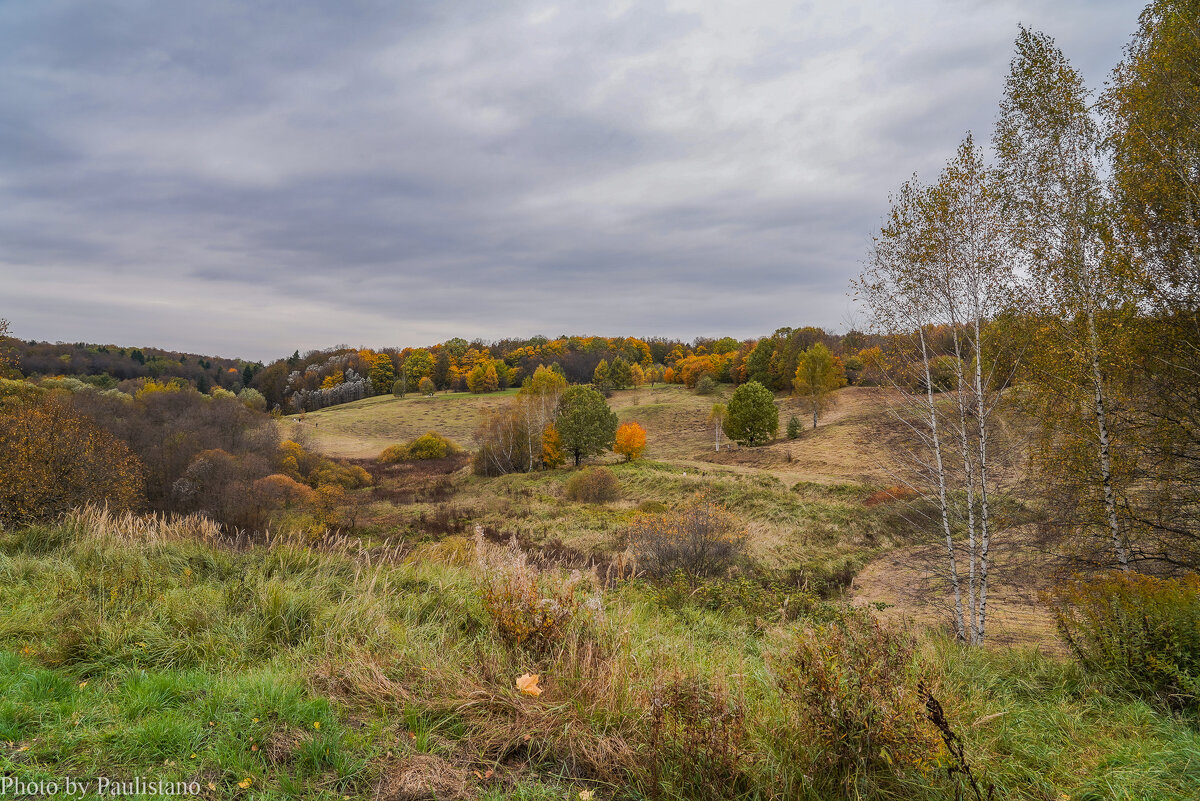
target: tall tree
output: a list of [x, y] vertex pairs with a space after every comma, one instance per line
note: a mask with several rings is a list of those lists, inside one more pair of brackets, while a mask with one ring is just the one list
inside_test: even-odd
[[560, 400], [556, 425], [565, 449], [573, 455], [575, 466], [579, 466], [583, 458], [601, 453], [610, 448], [613, 443], [618, 423], [617, 417], [599, 392], [589, 387], [577, 385], [566, 389]]
[[1104, 369], [1119, 362], [1120, 328], [1131, 310], [1116, 256], [1108, 247], [1108, 205], [1100, 178], [1101, 136], [1090, 109], [1089, 94], [1082, 77], [1048, 36], [1022, 27], [1018, 36], [994, 137], [1006, 210], [1013, 224], [1010, 230], [1028, 280], [1023, 304], [1048, 325], [1039, 350], [1053, 353], [1059, 369], [1044, 372], [1046, 387], [1056, 399], [1054, 408], [1076, 408], [1060, 400], [1081, 401], [1084, 393], [1094, 435], [1093, 485], [1098, 489], [1102, 521], [1118, 565], [1129, 569], [1129, 539], [1119, 520], [1113, 449], [1113, 393]]
[[772, 392], [757, 381], [750, 381], [736, 388], [728, 404], [722, 425], [725, 433], [732, 440], [752, 446], [766, 443], [775, 436], [778, 430], [778, 412]]
[[813, 428], [817, 428], [819, 413], [828, 406], [833, 392], [846, 384], [845, 370], [823, 343], [817, 342], [799, 354], [794, 375], [793, 386], [796, 393], [807, 399], [813, 414]]

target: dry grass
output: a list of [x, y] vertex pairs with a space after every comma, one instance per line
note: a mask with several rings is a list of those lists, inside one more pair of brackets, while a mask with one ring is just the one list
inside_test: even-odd
[[386, 395], [331, 407], [306, 414], [302, 422], [297, 415], [285, 418], [280, 423], [283, 436], [294, 437], [299, 430], [314, 447], [327, 455], [348, 458], [374, 458], [387, 446], [410, 440], [432, 429], [460, 443], [470, 443], [482, 416], [507, 402], [516, 390], [482, 395], [466, 393], [439, 394], [432, 397], [411, 395], [403, 399]]

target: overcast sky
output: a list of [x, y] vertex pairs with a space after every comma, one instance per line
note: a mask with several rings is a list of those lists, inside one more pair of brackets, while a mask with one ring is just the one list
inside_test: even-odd
[[387, 2], [8, 0], [0, 4], [0, 311], [20, 338], [144, 345], [263, 359], [330, 345], [403, 346], [463, 338], [592, 333], [607, 335], [760, 335], [786, 324], [842, 328], [850, 304], [846, 292], [895, 188], [914, 171], [932, 177], [968, 129], [988, 140], [1019, 21], [1052, 35], [1095, 87], [1102, 84], [1135, 26], [1141, 3], [1100, 1], [718, 2]]

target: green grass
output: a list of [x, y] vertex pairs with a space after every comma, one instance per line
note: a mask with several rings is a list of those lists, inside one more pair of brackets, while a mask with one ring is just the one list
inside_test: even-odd
[[[480, 600], [478, 568], [423, 559], [396, 564], [350, 546], [319, 552], [290, 541], [236, 551], [193, 537], [181, 526], [163, 526], [134, 538], [126, 521], [95, 516], [72, 524], [0, 534], [0, 699], [0, 773], [28, 780], [71, 775], [199, 781], [210, 798], [371, 798], [376, 790], [420, 764], [473, 798], [563, 799], [592, 788], [598, 798], [644, 798], [655, 775], [674, 788], [695, 764], [661, 764], [657, 775], [646, 731], [657, 683], [679, 672], [723, 685], [744, 711], [748, 729], [738, 751], [743, 798], [953, 798], [952, 786], [942, 772], [903, 768], [861, 777], [847, 789], [824, 785], [818, 772], [794, 753], [797, 733], [784, 716], [767, 660], [816, 615], [834, 608], [818, 604], [788, 623], [730, 603], [711, 608], [687, 600], [665, 606], [658, 591], [639, 582], [619, 585], [602, 594], [603, 615], [568, 630], [556, 649], [540, 654], [502, 642]], [[1200, 736], [1192, 723], [1136, 700], [1111, 695], [1069, 663], [1029, 652], [964, 650], [936, 638], [925, 638], [922, 649], [938, 676], [937, 691], [978, 775], [997, 786], [997, 798], [1182, 799], [1200, 796]], [[812, 502], [809, 489], [735, 482], [726, 491], [768, 517], [778, 504]], [[682, 491], [682, 472], [642, 464], [623, 475], [665, 495]], [[518, 693], [514, 679], [524, 672], [539, 672], [546, 693], [536, 699]]]

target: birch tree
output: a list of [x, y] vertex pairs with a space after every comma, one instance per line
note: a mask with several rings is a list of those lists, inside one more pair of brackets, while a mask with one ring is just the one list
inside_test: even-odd
[[[972, 137], [968, 136], [933, 186], [923, 187], [913, 179], [895, 196], [889, 220], [876, 239], [869, 267], [857, 284], [880, 332], [891, 336], [889, 377], [900, 398], [896, 412], [914, 438], [908, 457], [909, 486], [936, 499], [946, 554], [945, 574], [954, 594], [954, 628], [961, 641], [977, 644], [985, 640], [991, 547], [995, 526], [990, 502], [996, 487], [992, 430], [1000, 396], [997, 388], [1008, 376], [998, 376], [989, 356], [989, 323], [1009, 302], [1012, 280], [1005, 254], [1005, 237], [998, 192]], [[934, 375], [934, 365], [949, 366], [950, 379]]]
[[1006, 211], [1014, 224], [1010, 229], [1026, 280], [1023, 306], [1043, 324], [1039, 351], [1053, 355], [1053, 363], [1039, 373], [1057, 409], [1067, 408], [1089, 417], [1094, 439], [1092, 479], [1099, 491], [1101, 515], [1113, 556], [1122, 569], [1129, 569], [1129, 546], [1119, 518], [1113, 454], [1113, 395], [1105, 374], [1105, 364], [1117, 346], [1122, 317], [1128, 313], [1125, 283], [1116, 267], [1115, 254], [1106, 247], [1108, 205], [1100, 177], [1101, 137], [1089, 105], [1089, 95], [1082, 78], [1048, 36], [1022, 27], [1018, 36], [994, 138]]

